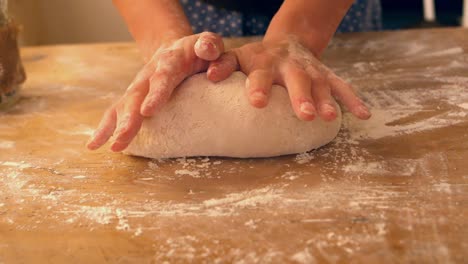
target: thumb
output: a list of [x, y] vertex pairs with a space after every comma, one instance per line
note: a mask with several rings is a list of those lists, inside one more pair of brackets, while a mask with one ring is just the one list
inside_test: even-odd
[[215, 33], [209, 32], [204, 32], [194, 36], [194, 42], [193, 46], [196, 56], [204, 60], [208, 61], [212, 61], [217, 60], [224, 51], [224, 44], [221, 36]]

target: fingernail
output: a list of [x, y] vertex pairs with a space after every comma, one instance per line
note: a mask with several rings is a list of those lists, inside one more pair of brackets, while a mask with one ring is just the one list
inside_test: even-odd
[[335, 111], [334, 107], [329, 104], [323, 104], [321, 107], [322, 112], [327, 113], [333, 113]]
[[357, 109], [360, 115], [368, 117], [369, 115], [370, 117], [370, 113], [365, 106], [359, 106]]
[[197, 49], [202, 50], [200, 51], [205, 51], [210, 49], [211, 47], [215, 48], [215, 45], [213, 43], [200, 39], [198, 41], [197, 39], [196, 45], [195, 43]]
[[[91, 146], [91, 142], [92, 144], [95, 139], [98, 132], [97, 128], [93, 133], [92, 136], [90, 136], [87, 142], [86, 143], [86, 144], [88, 147]], [[92, 145], [94, 145], [93, 143]]]
[[208, 75], [212, 75], [217, 73], [218, 70], [216, 66], [212, 66], [208, 69], [207, 73]]
[[91, 141], [88, 141], [85, 146], [89, 149], [92, 149], [90, 150], [94, 149], [94, 144], [91, 144]]
[[118, 141], [114, 141], [111, 146], [112, 147], [110, 147], [113, 152], [119, 152], [125, 149], [127, 143]]
[[198, 39], [195, 44], [195, 48], [198, 49], [200, 49], [201, 51], [202, 47], [202, 40], [200, 39]]
[[313, 104], [309, 102], [303, 102], [300, 107], [300, 111], [303, 113], [310, 115], [314, 115], [315, 113]]
[[99, 146], [95, 141], [94, 143], [94, 138], [92, 138], [86, 143], [86, 147], [91, 150], [97, 150], [95, 149], [99, 148]]
[[118, 142], [114, 141], [111, 145], [110, 149], [112, 150], [110, 151], [117, 152], [119, 151], [119, 147], [120, 147]]
[[141, 114], [148, 114], [149, 110], [149, 105], [148, 103], [144, 103], [146, 104], [142, 105], [141, 110]]
[[147, 102], [149, 103], [144, 104], [141, 109], [140, 114], [145, 116], [149, 116], [154, 115], [152, 114], [156, 111], [155, 104], [156, 103], [151, 102]]
[[87, 146], [89, 150], [95, 150], [99, 148], [95, 145], [89, 145]]
[[255, 92], [250, 95], [252, 96], [250, 96], [253, 101], [258, 102], [263, 102], [266, 98], [265, 94], [261, 92]]

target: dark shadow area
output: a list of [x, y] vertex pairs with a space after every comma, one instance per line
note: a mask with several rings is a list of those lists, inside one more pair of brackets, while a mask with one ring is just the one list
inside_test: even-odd
[[459, 26], [461, 21], [463, 6], [463, 0], [435, 0], [436, 18], [436, 23], [425, 23], [423, 15], [423, 0], [414, 0], [410, 1], [406, 0], [381, 0], [383, 16], [383, 26], [385, 30], [390, 30], [410, 28], [444, 27], [448, 27]]

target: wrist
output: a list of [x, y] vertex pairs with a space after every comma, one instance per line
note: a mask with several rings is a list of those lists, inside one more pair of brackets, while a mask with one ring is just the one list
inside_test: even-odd
[[269, 26], [265, 36], [265, 41], [279, 41], [282, 39], [294, 38], [318, 57], [323, 53], [339, 25], [342, 19], [353, 2], [352, 0], [329, 0], [325, 1], [317, 0], [285, 0], [283, 4], [277, 13], [273, 18]]
[[143, 56], [145, 61], [150, 60], [156, 51], [162, 48], [171, 46], [173, 43], [182, 38], [192, 34], [192, 32], [169, 32], [165, 34], [150, 34], [140, 39], [135, 38], [137, 44]]
[[289, 43], [292, 41], [298, 43], [309, 50], [315, 57], [319, 58], [327, 46], [330, 39], [325, 35], [318, 31], [312, 32], [314, 31], [310, 30], [305, 34], [298, 32], [294, 32], [294, 29], [289, 31], [279, 32], [267, 32], [262, 42], [267, 45], [273, 45], [283, 43]]
[[113, 0], [127, 24], [130, 32], [132, 35], [146, 60], [152, 57], [153, 53], [163, 45], [174, 41], [188, 35], [192, 35], [192, 30], [189, 22], [184, 13], [179, 1], [157, 0], [140, 0], [136, 1], [126, 0]]

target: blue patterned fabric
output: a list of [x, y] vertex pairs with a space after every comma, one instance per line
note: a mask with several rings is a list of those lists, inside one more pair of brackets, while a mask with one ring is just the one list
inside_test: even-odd
[[[192, 26], [194, 33], [199, 33], [205, 31], [209, 31], [214, 32], [226, 37], [234, 37], [256, 35], [261, 35], [265, 34], [270, 21], [268, 17], [260, 15], [243, 14], [239, 12], [220, 9], [199, 0], [180, 0], [186, 14]], [[337, 32], [350, 32], [371, 31], [380, 30], [382, 27], [381, 9], [380, 0], [356, 0], [339, 26]]]

